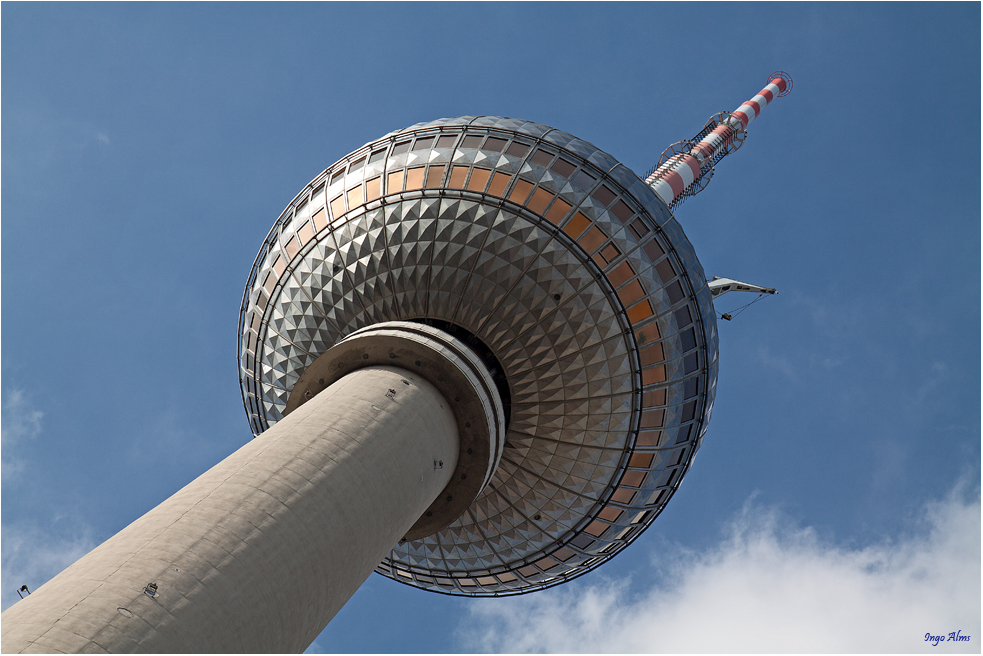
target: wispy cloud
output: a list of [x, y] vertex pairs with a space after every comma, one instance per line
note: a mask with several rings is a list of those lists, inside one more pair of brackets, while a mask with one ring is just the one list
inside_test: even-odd
[[63, 114], [48, 105], [41, 103], [22, 105], [16, 104], [3, 117], [11, 129], [11, 146], [4, 149], [3, 161], [5, 172], [15, 176], [22, 174], [38, 175], [50, 173], [51, 168], [69, 162], [77, 162], [79, 157], [87, 156], [112, 146], [108, 131], [101, 127]]
[[90, 551], [96, 546], [91, 529], [79, 521], [63, 519], [45, 527], [33, 522], [20, 522], [2, 525], [2, 589], [0, 593], [0, 609], [5, 609], [20, 599], [16, 590], [23, 584], [33, 591]]
[[915, 392], [915, 403], [924, 403], [930, 394], [934, 393], [949, 377], [946, 364], [934, 359], [931, 363], [930, 370], [924, 378], [922, 383]]
[[18, 445], [27, 440], [35, 438], [41, 431], [41, 421], [44, 414], [32, 407], [22, 390], [12, 390], [7, 393], [3, 402], [2, 415], [0, 419], [0, 449], [2, 453], [0, 460], [0, 475], [5, 484], [15, 480], [23, 465], [18, 456]]
[[[796, 527], [779, 513], [749, 503], [731, 525], [727, 539], [704, 553], [677, 552], [666, 565], [653, 570], [655, 581], [632, 595], [628, 581], [602, 583], [573, 591], [570, 587], [504, 600], [483, 600], [475, 605], [462, 634], [470, 649], [500, 652], [963, 652], [980, 652], [980, 510], [978, 490], [968, 502], [958, 489], [947, 500], [926, 504], [923, 517], [911, 533], [899, 539], [860, 548], [839, 546], [825, 541], [813, 529]], [[958, 631], [972, 636], [969, 642], [925, 642], [925, 634], [942, 635]]]
[[765, 345], [760, 345], [758, 351], [758, 358], [761, 364], [766, 367], [776, 369], [791, 382], [798, 382], [799, 378], [796, 367], [792, 362], [788, 356], [775, 354], [769, 346]]
[[[81, 521], [60, 517], [45, 525], [35, 521], [5, 522], [2, 526], [2, 539], [0, 551], [0, 578], [3, 584], [0, 590], [0, 609], [4, 609], [20, 599], [16, 590], [25, 584], [32, 591], [63, 570], [95, 546], [91, 529]], [[2, 480], [5, 487], [19, 481], [23, 463], [19, 454], [19, 446], [41, 434], [43, 413], [35, 408], [22, 390], [15, 389], [6, 392], [3, 402], [0, 426], [0, 447], [2, 451]]]

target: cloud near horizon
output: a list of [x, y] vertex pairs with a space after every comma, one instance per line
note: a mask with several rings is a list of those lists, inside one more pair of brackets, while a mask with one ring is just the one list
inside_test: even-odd
[[36, 523], [24, 522], [2, 525], [2, 569], [0, 573], [4, 586], [0, 593], [0, 610], [5, 610], [19, 599], [17, 589], [26, 584], [32, 592], [94, 548], [96, 544], [90, 528], [80, 522], [61, 520], [48, 527], [43, 527]]
[[[836, 545], [820, 538], [815, 530], [798, 528], [774, 510], [757, 507], [750, 501], [729, 527], [727, 538], [701, 554], [680, 550], [659, 566], [652, 582], [633, 586], [629, 580], [601, 582], [584, 588], [565, 586], [528, 596], [476, 602], [460, 634], [469, 650], [498, 652], [634, 653], [641, 652], [758, 652], [980, 652], [981, 510], [978, 490], [970, 500], [960, 486], [946, 500], [927, 503], [918, 526], [907, 535], [875, 545], [858, 547]], [[958, 631], [971, 640], [933, 644], [924, 637]]]
[[41, 421], [43, 413], [33, 408], [28, 401], [23, 391], [14, 389], [5, 394], [0, 423], [0, 449], [2, 453], [0, 460], [0, 477], [6, 484], [15, 480], [23, 465], [17, 454], [17, 446], [25, 440], [35, 438], [41, 431]]
[[[17, 591], [21, 585], [27, 585], [30, 590], [35, 590], [96, 546], [90, 527], [82, 522], [65, 517], [57, 517], [45, 527], [36, 521], [18, 521], [2, 524], [2, 548], [0, 552], [0, 579], [4, 583], [0, 595], [0, 610], [4, 610], [19, 599]], [[4, 395], [2, 420], [0, 424], [0, 448], [2, 452], [2, 480], [5, 488], [21, 486], [25, 481], [20, 475], [24, 467], [18, 448], [24, 441], [36, 438], [41, 432], [44, 413], [34, 408], [22, 390], [12, 389]]]

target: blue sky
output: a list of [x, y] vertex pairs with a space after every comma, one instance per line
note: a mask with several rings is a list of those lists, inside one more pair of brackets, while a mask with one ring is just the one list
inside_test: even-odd
[[[733, 109], [757, 92], [776, 68], [792, 74], [794, 91], [765, 108], [740, 152], [723, 161], [708, 188], [675, 212], [708, 272], [780, 289], [720, 329], [720, 378], [711, 429], [691, 472], [659, 520], [628, 550], [594, 572], [558, 589], [505, 600], [458, 599], [415, 590], [373, 575], [312, 646], [311, 651], [947, 651], [980, 649], [980, 82], [980, 4], [779, 4], [37, 4], [3, 3], [2, 16], [2, 478], [2, 605], [10, 605], [21, 583], [36, 587], [240, 446], [251, 437], [236, 384], [236, 321], [243, 285], [261, 241], [284, 206], [315, 175], [360, 144], [419, 121], [465, 114], [506, 115], [546, 123], [590, 141], [643, 174], [673, 141], [692, 137], [712, 113]], [[924, 633], [972, 634], [971, 643], [926, 644]], [[731, 293], [717, 302], [723, 312], [749, 301]]]

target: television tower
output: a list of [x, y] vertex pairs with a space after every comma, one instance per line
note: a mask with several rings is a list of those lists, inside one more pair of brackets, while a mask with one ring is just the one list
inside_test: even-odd
[[746, 127], [773, 98], [788, 93], [792, 80], [779, 71], [760, 94], [734, 112], [714, 115], [695, 139], [672, 145], [646, 181], [591, 144], [549, 126], [508, 118], [468, 116], [422, 123], [371, 141], [321, 173], [288, 205], [267, 236], [249, 274], [239, 318], [239, 371], [243, 402], [256, 438], [2, 614], [3, 652], [280, 652], [304, 650], [373, 570], [402, 583], [447, 594], [478, 596], [519, 594], [563, 583], [595, 568], [632, 543], [656, 518], [680, 484], [705, 436], [716, 389], [718, 343], [712, 297], [746, 284], [709, 282], [671, 208], [703, 189], [720, 160], [743, 144]]

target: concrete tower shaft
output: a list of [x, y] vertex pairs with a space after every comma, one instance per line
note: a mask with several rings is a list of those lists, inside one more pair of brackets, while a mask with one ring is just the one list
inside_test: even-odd
[[[459, 425], [469, 424], [471, 451], [482, 436], [501, 440], [501, 406], [489, 377], [462, 343], [433, 329], [382, 325], [375, 331], [401, 343], [400, 358], [409, 360], [410, 368], [369, 363], [363, 343], [372, 344], [371, 335], [354, 336], [337, 347], [342, 355], [368, 364], [344, 367], [346, 372], [278, 423], [3, 613], [2, 652], [303, 652], [397, 542], [447, 494], [456, 494], [453, 478], [471, 457], [460, 449]], [[456, 405], [439, 390], [447, 379], [456, 381]], [[479, 409], [479, 414], [463, 415], [454, 408]]]

